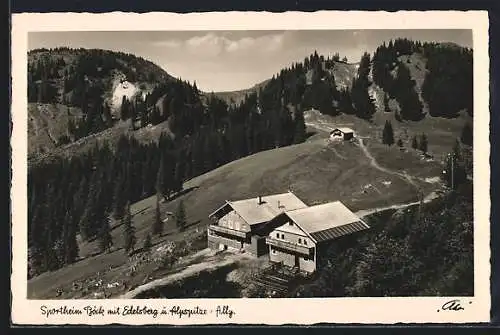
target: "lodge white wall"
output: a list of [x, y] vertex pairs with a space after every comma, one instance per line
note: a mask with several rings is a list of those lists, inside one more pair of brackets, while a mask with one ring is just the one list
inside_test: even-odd
[[[294, 222], [292, 227], [289, 223], [285, 223], [285, 224], [275, 229], [271, 232], [270, 237], [274, 238], [291, 243], [293, 243], [309, 247], [313, 246], [314, 243]], [[301, 244], [298, 243], [300, 237], [301, 241]], [[304, 243], [304, 239], [308, 243], [306, 244]]]
[[[275, 229], [270, 233], [270, 237], [283, 241], [311, 248], [311, 247], [315, 248], [315, 244], [294, 222], [292, 226], [288, 222], [283, 225]], [[270, 246], [270, 261], [284, 264], [291, 267], [295, 266], [295, 262], [296, 254], [292, 252], [289, 253], [281, 250], [277, 250]], [[299, 266], [302, 271], [313, 272], [316, 270], [316, 264], [315, 257], [306, 260], [304, 256], [298, 254]], [[300, 237], [301, 243], [297, 243]], [[304, 243], [305, 240], [307, 244]]]
[[249, 232], [250, 230], [250, 226], [233, 210], [221, 218], [218, 222], [219, 225], [228, 228], [240, 231]]

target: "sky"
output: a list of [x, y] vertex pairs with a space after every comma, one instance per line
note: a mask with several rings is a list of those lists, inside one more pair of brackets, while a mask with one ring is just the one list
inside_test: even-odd
[[373, 53], [377, 46], [392, 39], [403, 37], [421, 41], [450, 42], [466, 47], [472, 48], [472, 30], [328, 30], [240, 31], [153, 31], [81, 32], [75, 31], [67, 32], [30, 32], [28, 38], [28, 49], [61, 47], [82, 48], [96, 48], [131, 53], [151, 61], [158, 65], [171, 75], [191, 82], [195, 81], [199, 89], [207, 92], [230, 91], [248, 88], [271, 77], [284, 67], [288, 67], [294, 62], [303, 61], [305, 57], [316, 51], [326, 57], [338, 52], [342, 59], [345, 55], [349, 62], [357, 62], [364, 52]]

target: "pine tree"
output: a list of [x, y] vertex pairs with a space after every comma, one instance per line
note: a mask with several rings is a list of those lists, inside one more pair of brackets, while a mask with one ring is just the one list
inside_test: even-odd
[[187, 221], [186, 218], [186, 214], [184, 205], [183, 200], [181, 200], [177, 208], [176, 215], [176, 223], [179, 230], [182, 231], [186, 228]]
[[462, 160], [462, 149], [460, 143], [461, 142], [457, 139], [455, 142], [452, 153], [456, 160]]
[[101, 223], [101, 226], [98, 232], [98, 241], [101, 252], [108, 251], [109, 251], [113, 243], [112, 239], [110, 226], [109, 219], [107, 216], [107, 213], [104, 213], [104, 217]]
[[146, 252], [150, 252], [152, 247], [151, 235], [149, 234], [148, 233], [144, 241], [143, 247], [143, 251]]
[[64, 263], [69, 264], [74, 263], [78, 257], [79, 251], [78, 242], [77, 244], [76, 234], [77, 230], [76, 223], [72, 216], [70, 211], [68, 211], [65, 220], [66, 229], [65, 244]]
[[428, 143], [427, 136], [424, 134], [422, 134], [420, 139], [420, 143], [419, 148], [423, 153], [427, 153], [428, 147]]
[[306, 128], [305, 124], [304, 115], [302, 111], [297, 108], [295, 108], [294, 118], [295, 128], [294, 136], [293, 141], [296, 144], [304, 142], [306, 138]]
[[424, 116], [421, 103], [415, 89], [415, 82], [411, 78], [410, 72], [406, 66], [401, 63], [398, 67], [396, 79], [394, 81], [391, 92], [395, 97], [401, 108], [400, 114], [403, 120], [421, 120]]
[[137, 241], [135, 234], [136, 228], [133, 226], [132, 219], [130, 208], [130, 203], [127, 203], [126, 208], [125, 216], [122, 218], [122, 222], [124, 235], [124, 249], [127, 254], [129, 254], [134, 251], [135, 245]]
[[391, 122], [388, 120], [386, 120], [383, 131], [383, 143], [389, 145], [390, 147], [393, 143], [394, 145], [394, 134]]
[[384, 110], [386, 113], [390, 113], [391, 111], [389, 104], [389, 97], [387, 93], [385, 93], [384, 96], [384, 101], [383, 99], [384, 105]]
[[403, 142], [401, 138], [399, 138], [397, 142], [397, 144], [401, 149], [403, 146]]
[[471, 124], [467, 122], [464, 126], [462, 130], [461, 137], [461, 142], [464, 144], [468, 146], [472, 146], [473, 144], [473, 130]]
[[113, 212], [113, 217], [117, 220], [118, 220], [122, 219], [124, 214], [125, 214], [125, 205], [126, 201], [125, 197], [126, 195], [124, 191], [125, 178], [121, 175], [120, 177], [116, 179], [115, 184], [113, 195], [114, 202], [113, 207], [114, 207]]
[[375, 105], [371, 96], [368, 91], [368, 87], [370, 86], [370, 82], [368, 76], [370, 69], [370, 56], [368, 53], [364, 53], [361, 58], [361, 60], [358, 69], [358, 75], [353, 81], [351, 91], [351, 97], [356, 115], [361, 118], [367, 120], [371, 120], [373, 115], [376, 111]]
[[122, 101], [120, 109], [120, 115], [122, 120], [124, 121], [130, 117], [129, 104], [129, 102], [126, 96], [125, 95], [122, 97]]
[[189, 163], [186, 158], [183, 152], [182, 151], [177, 154], [174, 172], [172, 192], [178, 192], [182, 191], [183, 187], [184, 178], [186, 177], [186, 171], [189, 171], [189, 167], [187, 166]]
[[161, 197], [166, 198], [165, 185], [165, 159], [163, 153], [160, 156], [160, 162], [159, 167], [157, 172], [156, 183], [156, 187], [157, 197]]
[[416, 136], [413, 136], [412, 138], [412, 142], [411, 144], [412, 148], [416, 150], [417, 149], [419, 148], [419, 144]]
[[95, 214], [94, 216], [92, 205], [91, 207], [89, 203], [88, 202], [84, 209], [82, 216], [80, 219], [80, 225], [79, 223], [80, 230], [80, 234], [83, 240], [86, 241], [91, 237], [92, 237], [92, 224]]
[[153, 223], [152, 232], [153, 235], [161, 235], [163, 232], [163, 222], [161, 218], [160, 206], [159, 197], [157, 196], [156, 206], [155, 211], [155, 215]]

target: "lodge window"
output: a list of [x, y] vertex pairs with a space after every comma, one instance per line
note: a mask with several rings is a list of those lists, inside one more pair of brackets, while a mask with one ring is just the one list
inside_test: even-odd
[[304, 245], [307, 245], [307, 241], [308, 240], [304, 239]]
[[284, 234], [281, 234], [281, 238], [284, 239], [285, 239]]
[[289, 224], [291, 226], [293, 226], [293, 222], [290, 221]]
[[272, 248], [271, 251], [272, 249], [272, 254], [276, 254], [276, 249]]
[[276, 236], [279, 240], [280, 237], [280, 234], [278, 233], [277, 232]]
[[300, 244], [302, 244], [302, 240], [300, 237], [298, 240], [299, 245]]

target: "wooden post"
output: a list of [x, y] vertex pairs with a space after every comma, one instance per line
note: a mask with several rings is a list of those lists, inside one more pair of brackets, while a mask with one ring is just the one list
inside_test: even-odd
[[453, 191], [454, 189], [454, 154], [452, 154], [451, 169], [451, 185]]

